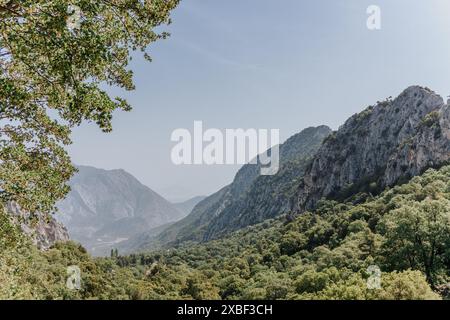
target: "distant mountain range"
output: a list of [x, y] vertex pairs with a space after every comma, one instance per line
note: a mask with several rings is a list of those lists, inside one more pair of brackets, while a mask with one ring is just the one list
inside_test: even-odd
[[147, 232], [181, 219], [189, 213], [189, 209], [195, 204], [195, 199], [176, 205], [170, 203], [158, 194], [142, 184], [130, 174], [123, 170], [105, 170], [87, 166], [77, 166], [79, 171], [70, 181], [71, 192], [58, 206], [60, 212], [54, 216], [66, 226], [72, 239], [81, 243], [94, 255], [101, 255], [108, 254], [110, 248], [122, 241], [126, 240], [143, 232]]

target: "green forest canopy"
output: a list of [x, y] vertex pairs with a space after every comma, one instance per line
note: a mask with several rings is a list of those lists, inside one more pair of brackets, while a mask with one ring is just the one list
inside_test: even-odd
[[[112, 258], [91, 258], [81, 246], [71, 243], [57, 245], [47, 252], [39, 252], [18, 232], [4, 231], [0, 235], [1, 245], [8, 248], [0, 256], [0, 298], [38, 298], [55, 299], [64, 298], [137, 299], [440, 299], [449, 280], [450, 244], [450, 165], [437, 170], [431, 169], [408, 183], [391, 189], [374, 198], [369, 195], [363, 203], [355, 204], [323, 201], [316, 212], [310, 212], [297, 216], [293, 221], [283, 218], [268, 221], [236, 232], [226, 238], [202, 244], [188, 244], [169, 250], [124, 256], [114, 254]], [[82, 286], [81, 291], [70, 290], [65, 286], [67, 265], [77, 265], [81, 268]], [[366, 283], [371, 274], [367, 267], [376, 265], [382, 270], [380, 289], [370, 289]], [[9, 221], [2, 216], [3, 230]]]

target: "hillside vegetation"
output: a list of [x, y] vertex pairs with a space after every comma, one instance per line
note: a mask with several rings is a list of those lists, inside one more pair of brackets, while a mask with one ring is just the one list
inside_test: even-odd
[[[450, 165], [437, 170], [431, 169], [407, 183], [385, 191], [377, 197], [366, 194], [358, 194], [352, 198], [352, 202], [343, 204], [331, 201], [322, 201], [315, 212], [308, 212], [295, 217], [287, 216], [272, 220], [235, 232], [226, 238], [201, 244], [185, 244], [181, 247], [163, 251], [123, 256], [112, 254], [111, 258], [91, 258], [82, 247], [71, 243], [59, 244], [46, 252], [37, 251], [9, 222], [5, 215], [1, 216], [0, 241], [0, 298], [71, 299], [75, 298], [96, 299], [280, 299], [439, 299], [446, 294], [450, 273]], [[81, 290], [70, 290], [65, 285], [67, 277], [66, 267], [76, 264], [81, 270], [82, 283]], [[380, 289], [370, 289], [367, 284], [374, 279], [368, 266], [377, 266], [382, 270]]]

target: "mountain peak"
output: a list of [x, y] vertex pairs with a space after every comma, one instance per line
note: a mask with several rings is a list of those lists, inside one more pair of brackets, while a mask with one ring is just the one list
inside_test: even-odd
[[295, 209], [301, 211], [314, 209], [318, 201], [323, 197], [342, 200], [351, 195], [361, 191], [374, 192], [417, 175], [427, 168], [441, 164], [450, 159], [450, 136], [448, 107], [440, 96], [430, 89], [418, 86], [411, 86], [405, 90], [395, 99], [388, 99], [364, 110], [348, 119], [344, 125], [327, 139], [317, 153], [311, 165], [307, 171], [299, 188]]
[[398, 96], [409, 95], [414, 95], [421, 92], [431, 94], [437, 94], [433, 90], [427, 87], [422, 86], [418, 85], [412, 85], [408, 87]]
[[68, 229], [72, 239], [80, 242], [95, 254], [103, 254], [108, 253], [109, 249], [108, 245], [127, 239], [137, 234], [166, 224], [180, 219], [186, 215], [155, 192], [138, 181], [134, 176], [122, 169], [107, 170], [95, 168], [90, 166], [77, 166], [79, 172], [73, 177], [69, 183], [71, 190], [67, 197], [57, 205], [60, 212], [56, 216]]

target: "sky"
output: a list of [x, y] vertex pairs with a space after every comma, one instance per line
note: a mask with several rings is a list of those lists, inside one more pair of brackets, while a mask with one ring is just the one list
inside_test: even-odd
[[[148, 51], [154, 60], [150, 64], [136, 53], [130, 66], [134, 71], [135, 91], [123, 92], [113, 88], [107, 89], [110, 94], [125, 96], [134, 108], [132, 112], [115, 112], [112, 133], [103, 133], [93, 124], [85, 124], [73, 131], [73, 143], [68, 150], [74, 163], [108, 169], [122, 168], [134, 175], [138, 180], [172, 201], [181, 201], [194, 196], [211, 194], [231, 182], [239, 165], [173, 165], [170, 155], [175, 143], [171, 141], [171, 133], [180, 127], [193, 131], [194, 121], [201, 120], [206, 128], [231, 129], [236, 128], [279, 129], [281, 141], [309, 126], [327, 125], [336, 130], [348, 117], [389, 96], [395, 97], [410, 85], [428, 86], [446, 98], [450, 93], [450, 1], [445, 0], [215, 0], [183, 0], [173, 12], [171, 25], [158, 28], [171, 33], [169, 38], [153, 44]], [[368, 30], [366, 23], [369, 16], [366, 11], [369, 5], [377, 5], [381, 10], [381, 30]]]

